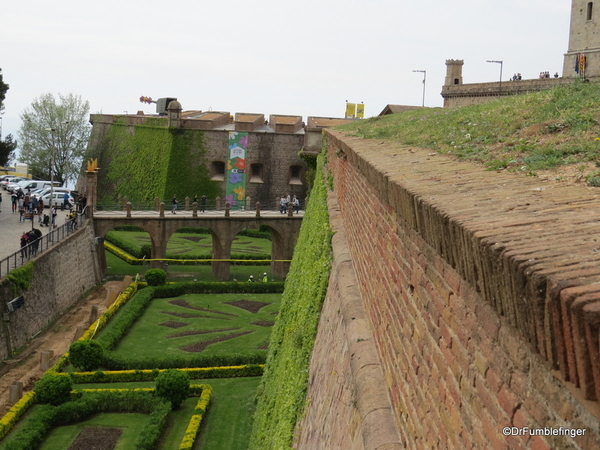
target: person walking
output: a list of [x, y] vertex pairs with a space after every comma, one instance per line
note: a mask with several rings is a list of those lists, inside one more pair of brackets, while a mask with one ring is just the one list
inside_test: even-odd
[[201, 204], [200, 202], [201, 207], [201, 209], [200, 207], [201, 212], [205, 212], [206, 205], [207, 203], [207, 199], [206, 195], [203, 194], [201, 198]]
[[0, 193], [0, 211], [1, 213], [2, 199], [2, 193]]
[[18, 197], [17, 193], [13, 192], [11, 195], [12, 211], [14, 214], [17, 210], [17, 207]]
[[293, 211], [298, 214], [300, 207], [299, 199], [294, 194], [292, 201], [293, 207]]
[[264, 273], [263, 279], [262, 280], [263, 282], [267, 282], [268, 280], [267, 273]]
[[26, 231], [21, 235], [20, 241], [21, 253], [21, 257], [25, 259], [28, 255], [27, 244], [28, 246], [28, 236]]
[[175, 194], [174, 193], [172, 200], [172, 214], [176, 214], [177, 207], [178, 203], [178, 201]]
[[51, 222], [53, 230], [56, 227], [57, 208], [55, 204], [51, 209]]

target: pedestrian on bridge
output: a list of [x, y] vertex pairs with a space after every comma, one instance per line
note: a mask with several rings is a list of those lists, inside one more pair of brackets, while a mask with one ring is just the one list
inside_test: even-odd
[[205, 212], [207, 202], [207, 198], [206, 195], [203, 194], [201, 198], [201, 212]]
[[178, 203], [178, 201], [175, 194], [174, 193], [172, 200], [172, 214], [176, 214], [177, 207]]

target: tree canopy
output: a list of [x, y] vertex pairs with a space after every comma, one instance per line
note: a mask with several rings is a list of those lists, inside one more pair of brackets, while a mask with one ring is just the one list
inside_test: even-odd
[[22, 125], [19, 132], [21, 155], [21, 160], [29, 165], [31, 173], [36, 177], [50, 179], [52, 172], [55, 180], [64, 183], [70, 180], [75, 180], [79, 173], [91, 130], [88, 120], [90, 106], [88, 101], [84, 101], [80, 96], [72, 94], [65, 96], [58, 94], [58, 102], [52, 93], [47, 93], [35, 99], [30, 106], [21, 113]]
[[[0, 166], [5, 166], [12, 158], [15, 150], [17, 146], [17, 142], [13, 140], [12, 135], [9, 135], [3, 140], [0, 132]], [[9, 88], [8, 84], [4, 83], [1, 68], [0, 70], [0, 116], [3, 112], [4, 108], [4, 100], [7, 92]]]

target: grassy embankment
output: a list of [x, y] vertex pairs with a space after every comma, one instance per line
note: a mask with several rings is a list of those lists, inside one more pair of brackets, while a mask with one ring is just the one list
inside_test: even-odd
[[553, 178], [560, 180], [566, 178], [565, 165], [571, 165], [575, 168], [570, 171], [575, 179], [596, 186], [600, 186], [600, 84], [577, 82], [572, 84], [537, 93], [502, 98], [482, 104], [454, 109], [428, 108], [358, 121], [339, 128], [359, 137], [400, 142], [405, 145], [427, 148], [465, 160], [470, 160], [483, 164], [490, 170], [503, 170], [535, 176], [546, 170], [555, 172]]

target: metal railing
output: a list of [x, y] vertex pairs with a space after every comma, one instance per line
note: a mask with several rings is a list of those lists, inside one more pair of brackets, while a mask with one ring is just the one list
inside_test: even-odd
[[[6, 276], [9, 272], [26, 264], [39, 254], [51, 248], [68, 237], [81, 226], [85, 221], [85, 211], [76, 215], [75, 218], [56, 228], [51, 230], [47, 233], [34, 241], [29, 243], [17, 251], [0, 261], [0, 278]], [[49, 224], [50, 228], [53, 225]]]

